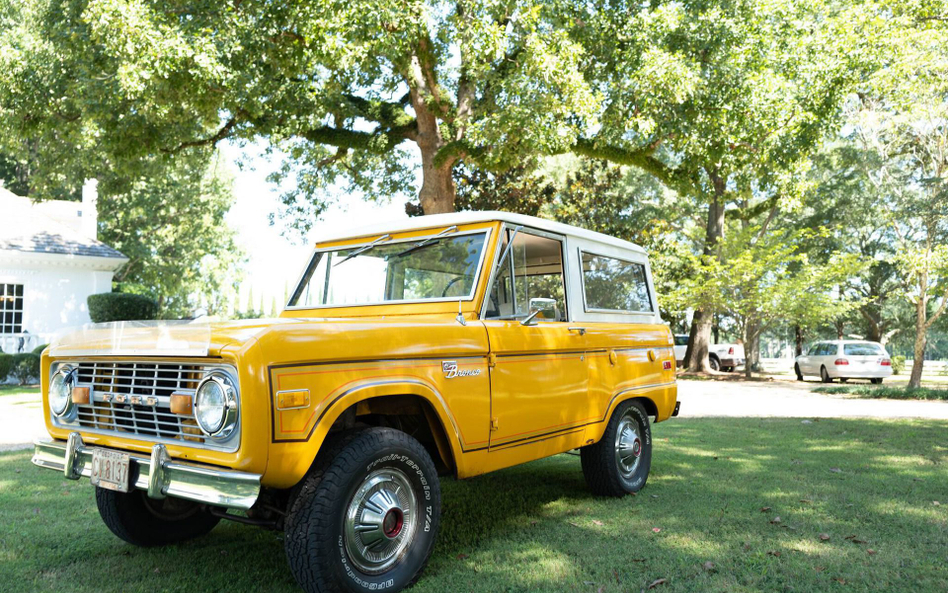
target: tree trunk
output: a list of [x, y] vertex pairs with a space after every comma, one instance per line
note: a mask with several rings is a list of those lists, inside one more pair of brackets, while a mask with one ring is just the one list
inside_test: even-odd
[[456, 188], [452, 174], [454, 164], [447, 164], [440, 167], [435, 166], [434, 159], [437, 149], [426, 149], [420, 145], [422, 156], [422, 186], [418, 196], [425, 215], [455, 212]]
[[[711, 332], [714, 312], [703, 307], [696, 309], [692, 322], [691, 337], [684, 365], [689, 370], [696, 371], [709, 372], [710, 368], [708, 355], [711, 338]], [[714, 195], [709, 207], [704, 254], [711, 255], [716, 253], [720, 256], [717, 245], [724, 235], [725, 210], [724, 197], [726, 186], [726, 181], [715, 173], [709, 173], [714, 187]]]
[[917, 388], [921, 386], [921, 382], [924, 362], [924, 356], [927, 328], [927, 299], [924, 299], [924, 292], [922, 296], [916, 303], [916, 331], [914, 347], [913, 366], [909, 383], [909, 388]]
[[745, 360], [745, 377], [749, 379], [752, 378], [754, 370], [759, 368], [760, 358], [760, 347], [761, 325], [757, 320], [749, 319], [745, 326], [744, 338]]
[[803, 328], [798, 324], [795, 327], [795, 356], [800, 356], [803, 354], [804, 336]]

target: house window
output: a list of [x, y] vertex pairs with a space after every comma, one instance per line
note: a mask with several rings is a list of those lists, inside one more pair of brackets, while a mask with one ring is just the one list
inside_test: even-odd
[[22, 332], [23, 302], [23, 284], [4, 284], [0, 283], [0, 334], [17, 334]]

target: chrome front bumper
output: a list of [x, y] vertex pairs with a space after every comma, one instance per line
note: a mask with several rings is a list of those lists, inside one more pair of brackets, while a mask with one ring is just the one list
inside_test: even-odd
[[[132, 487], [146, 491], [149, 497], [159, 499], [167, 496], [189, 500], [215, 506], [244, 510], [249, 509], [257, 499], [260, 489], [260, 475], [234, 471], [216, 469], [210, 466], [177, 462], [170, 459], [163, 444], [154, 444], [149, 458], [129, 453]], [[63, 472], [66, 478], [74, 480], [91, 475], [93, 447], [86, 446], [78, 433], [71, 433], [67, 441], [41, 440], [36, 441], [32, 463], [37, 466]]]

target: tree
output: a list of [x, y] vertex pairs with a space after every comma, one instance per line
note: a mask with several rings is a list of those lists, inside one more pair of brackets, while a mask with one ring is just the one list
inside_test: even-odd
[[230, 291], [239, 277], [239, 264], [244, 256], [234, 241], [234, 232], [224, 219], [233, 202], [231, 191], [232, 181], [218, 158], [208, 159], [198, 152], [186, 158], [176, 158], [159, 176], [128, 181], [105, 178], [104, 187], [126, 187], [121, 193], [102, 193], [99, 199], [99, 238], [125, 254], [131, 260], [114, 276], [122, 291], [148, 294], [159, 302], [159, 316], [166, 319], [187, 316], [198, 306], [205, 306], [211, 315], [223, 313], [231, 299]]

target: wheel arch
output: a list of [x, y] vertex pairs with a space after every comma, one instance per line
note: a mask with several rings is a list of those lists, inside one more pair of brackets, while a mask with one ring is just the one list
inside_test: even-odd
[[587, 444], [599, 441], [604, 433], [610, 419], [620, 404], [630, 401], [635, 401], [640, 403], [644, 408], [647, 414], [657, 421], [660, 416], [659, 407], [655, 397], [650, 393], [631, 393], [622, 398], [622, 394], [614, 398], [606, 412], [602, 421], [589, 427], [590, 431], [587, 435]]
[[313, 435], [309, 466], [313, 463], [327, 438], [332, 433], [359, 425], [378, 425], [402, 429], [408, 420], [412, 427], [422, 432], [404, 430], [426, 445], [433, 444], [432, 457], [439, 458], [446, 468], [456, 475], [458, 460], [461, 454], [459, 434], [456, 423], [441, 395], [434, 387], [418, 378], [391, 378], [383, 382], [367, 382], [349, 389], [330, 404], [322, 416], [317, 433]]

